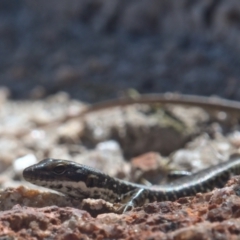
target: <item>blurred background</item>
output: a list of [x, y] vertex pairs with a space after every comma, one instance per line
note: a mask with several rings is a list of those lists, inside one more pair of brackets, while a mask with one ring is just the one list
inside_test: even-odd
[[50, 1], [44, 0], [39, 1], [23, 0], [0, 0], [0, 85], [9, 88], [13, 99], [41, 98], [64, 90], [73, 98], [89, 102], [94, 102], [124, 95], [128, 89], [134, 89], [141, 93], [162, 92], [177, 92], [207, 96], [212, 95], [217, 95], [230, 99], [240, 100], [240, 56], [240, 0], [177, 0], [173, 1], [165, 0], [54, 0]]
[[[0, 0], [0, 211], [9, 210], [15, 205], [42, 207], [51, 205], [64, 206], [73, 206], [58, 197], [42, 197], [23, 188], [6, 189], [5, 193], [1, 195], [1, 189], [22, 185], [34, 188], [28, 183], [23, 181], [22, 173], [23, 169], [45, 158], [67, 159], [96, 168], [112, 176], [134, 182], [160, 184], [172, 181], [171, 173], [175, 171], [195, 172], [230, 159], [232, 154], [240, 154], [240, 127], [239, 104], [226, 103], [228, 109], [214, 109], [195, 106], [189, 107], [176, 104], [137, 104], [121, 107], [118, 102], [116, 107], [98, 111], [94, 110], [87, 114], [83, 114], [89, 105], [105, 100], [126, 96], [135, 97], [139, 93], [165, 93], [169, 92], [207, 96], [216, 96], [240, 101], [240, 0], [39, 0]], [[97, 209], [97, 207], [90, 207], [86, 209]], [[34, 229], [26, 231], [32, 233]]]

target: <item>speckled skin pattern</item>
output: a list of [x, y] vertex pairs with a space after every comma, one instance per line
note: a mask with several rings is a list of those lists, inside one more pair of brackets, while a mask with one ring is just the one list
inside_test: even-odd
[[114, 203], [117, 202], [124, 203], [126, 207], [125, 207], [124, 211], [134, 207], [139, 206], [147, 202], [171, 200], [175, 200], [181, 197], [194, 195], [199, 192], [204, 192], [212, 190], [215, 187], [222, 187], [232, 175], [240, 174], [240, 156], [236, 156], [228, 161], [205, 169], [189, 176], [183, 177], [174, 181], [170, 184], [159, 186], [153, 186], [149, 187], [142, 185], [132, 183], [114, 178], [107, 175], [98, 170], [71, 161], [49, 158], [27, 168], [23, 171], [23, 175], [26, 180], [34, 184], [55, 190], [63, 193], [69, 196], [80, 199], [88, 198], [101, 199]]

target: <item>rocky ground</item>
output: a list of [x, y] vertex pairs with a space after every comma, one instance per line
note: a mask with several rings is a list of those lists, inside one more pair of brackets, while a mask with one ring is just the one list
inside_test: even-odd
[[[187, 198], [183, 198], [176, 202], [166, 202], [147, 204], [142, 208], [138, 208], [123, 215], [118, 215], [113, 213], [103, 214], [93, 217], [85, 211], [70, 207], [63, 207], [51, 206], [39, 208], [25, 207], [17, 205], [10, 210], [0, 212], [0, 227], [2, 236], [10, 236], [4, 239], [11, 239], [15, 237], [18, 239], [121, 239], [172, 239], [176, 240], [189, 239], [239, 239], [240, 227], [239, 216], [240, 201], [233, 187], [234, 181], [239, 185], [239, 178], [229, 182], [229, 186], [219, 190], [206, 194], [199, 194], [195, 197]], [[17, 189], [14, 193], [8, 194], [8, 197], [14, 194], [24, 195], [22, 189]]]
[[22, 177], [22, 171], [25, 167], [45, 158], [50, 157], [72, 160], [95, 167], [115, 177], [140, 183], [146, 180], [156, 185], [170, 181], [168, 174], [175, 170], [181, 170], [196, 172], [209, 166], [228, 160], [233, 153], [239, 154], [240, 139], [238, 117], [220, 112], [210, 112], [198, 107], [189, 107], [169, 104], [165, 105], [152, 105], [136, 104], [131, 106], [111, 108], [77, 117], [87, 106], [79, 101], [73, 100], [65, 93], [60, 93], [49, 97], [44, 100], [26, 101], [16, 101], [8, 99], [6, 89], [1, 89], [1, 123], [0, 132], [1, 164], [0, 221], [1, 237], [24, 239], [157, 239], [237, 239], [240, 230], [239, 217], [239, 178], [235, 177], [229, 181], [227, 186], [221, 189], [216, 189], [208, 193], [199, 193], [195, 196], [181, 198], [174, 202], [164, 202], [147, 204], [132, 211], [122, 214], [117, 213], [118, 206], [102, 200], [87, 199], [80, 201], [63, 196], [55, 192], [32, 185], [24, 181]]

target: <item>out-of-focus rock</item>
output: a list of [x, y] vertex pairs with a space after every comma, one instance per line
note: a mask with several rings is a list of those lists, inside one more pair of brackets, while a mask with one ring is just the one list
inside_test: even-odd
[[62, 125], [58, 127], [57, 131], [61, 142], [70, 142], [77, 143], [79, 139], [80, 136], [82, 135], [84, 126], [82, 122], [80, 121], [72, 120], [74, 121], [68, 121], [67, 123], [63, 124]]
[[226, 138], [225, 138], [220, 134], [213, 142], [208, 135], [204, 134], [194, 139], [195, 141], [189, 142], [185, 149], [181, 149], [177, 151], [172, 155], [171, 160], [172, 158], [171, 164], [176, 165], [181, 169], [196, 172], [200, 170], [216, 164], [220, 162], [227, 161], [232, 154], [232, 153], [236, 152], [236, 148], [231, 145]]
[[[166, 111], [160, 107], [152, 108], [146, 105], [140, 105], [136, 106], [131, 106], [124, 108], [112, 108], [111, 111], [103, 111], [90, 114], [85, 118], [85, 126], [82, 138], [83, 143], [94, 142], [98, 143], [107, 139], [113, 139], [119, 142], [127, 157], [137, 156], [137, 155], [142, 154], [148, 151], [159, 151], [162, 155], [166, 155], [184, 145], [187, 140], [199, 130], [199, 126], [208, 119], [205, 114], [194, 114], [196, 121], [192, 121], [191, 124], [189, 119], [185, 117], [181, 117], [181, 114], [169, 114], [169, 110], [171, 113], [171, 107]], [[152, 138], [145, 138], [146, 135]], [[136, 140], [141, 138], [141, 141]]]
[[166, 178], [169, 172], [168, 166], [167, 164], [167, 160], [163, 158], [160, 154], [154, 152], [150, 152], [139, 156], [132, 159], [131, 162], [131, 181], [142, 183], [144, 183], [145, 180], [149, 181], [153, 184], [157, 184]]
[[35, 155], [31, 154], [29, 154], [24, 156], [20, 158], [19, 158], [14, 161], [13, 166], [14, 171], [18, 174], [22, 173], [22, 172], [26, 167], [30, 167], [29, 166], [37, 163], [37, 159], [36, 159]]

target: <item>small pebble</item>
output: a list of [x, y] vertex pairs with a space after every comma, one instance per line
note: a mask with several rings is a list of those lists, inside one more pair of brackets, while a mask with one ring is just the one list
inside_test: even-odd
[[37, 163], [38, 162], [36, 157], [34, 157], [36, 156], [32, 154], [28, 154], [24, 156], [17, 159], [13, 162], [13, 168], [16, 173], [20, 174], [25, 168], [29, 166]]
[[96, 149], [102, 151], [107, 151], [120, 152], [121, 150], [119, 145], [116, 141], [112, 140], [108, 140], [110, 141], [105, 141], [97, 144]]

